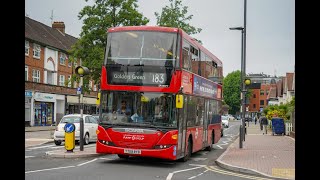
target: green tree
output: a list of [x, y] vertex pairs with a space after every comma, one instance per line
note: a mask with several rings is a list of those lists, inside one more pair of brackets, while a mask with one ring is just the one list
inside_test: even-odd
[[[160, 14], [157, 12], [154, 13], [156, 17], [157, 21], [157, 25], [161, 26], [170, 27], [177, 27], [183, 29], [186, 33], [190, 35], [193, 34], [200, 33], [202, 29], [200, 28], [194, 28], [196, 27], [190, 25], [189, 20], [191, 20], [193, 15], [186, 16], [188, 7], [186, 6], [182, 6], [181, 0], [169, 0], [170, 4], [170, 6], [166, 5], [162, 10]], [[196, 40], [201, 43], [203, 43], [199, 40]]]
[[[87, 83], [89, 78], [92, 78], [96, 83], [100, 83], [100, 78], [101, 68], [103, 63], [106, 44], [107, 38], [107, 29], [111, 27], [122, 26], [136, 26], [148, 24], [149, 20], [140, 13], [139, 14], [138, 9], [137, 0], [96, 0], [92, 6], [86, 6], [80, 11], [78, 16], [79, 20], [83, 20], [83, 24], [79, 39], [75, 45], [74, 45], [69, 53], [71, 54], [71, 59], [77, 58], [81, 58], [82, 62], [82, 65], [88, 67], [92, 71], [90, 76], [84, 78], [84, 84]], [[86, 2], [89, 0], [85, 0]]]
[[223, 80], [223, 96], [224, 100], [229, 106], [230, 107], [229, 112], [231, 114], [236, 114], [240, 109], [240, 88], [241, 74], [239, 70], [229, 73]]

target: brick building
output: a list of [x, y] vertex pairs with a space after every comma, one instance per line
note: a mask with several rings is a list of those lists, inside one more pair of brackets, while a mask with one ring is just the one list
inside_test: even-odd
[[[79, 113], [79, 97], [76, 93], [77, 82], [72, 82], [71, 78], [74, 72], [74, 67], [81, 64], [80, 58], [73, 63], [69, 60], [68, 51], [71, 47], [78, 39], [65, 33], [65, 24], [62, 22], [54, 22], [51, 27], [25, 16], [25, 122], [26, 126], [47, 126], [52, 125], [59, 121], [64, 114], [75, 113]], [[96, 113], [97, 109], [95, 104], [97, 92], [97, 86], [92, 82], [89, 83], [93, 91], [89, 94], [84, 95], [84, 113]]]

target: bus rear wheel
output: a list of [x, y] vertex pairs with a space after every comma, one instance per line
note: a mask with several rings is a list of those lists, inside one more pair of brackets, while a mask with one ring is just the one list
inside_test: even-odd
[[182, 160], [184, 162], [188, 161], [190, 159], [192, 152], [192, 144], [191, 137], [189, 137], [188, 142], [187, 148], [187, 152], [186, 156], [183, 157]]
[[210, 151], [212, 150], [212, 144], [214, 144], [214, 132], [212, 132], [211, 138], [212, 142], [210, 142], [210, 145], [205, 148], [205, 150]]

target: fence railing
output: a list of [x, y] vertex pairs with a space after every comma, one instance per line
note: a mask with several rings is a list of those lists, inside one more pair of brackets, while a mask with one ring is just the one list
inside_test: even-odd
[[286, 135], [290, 135], [290, 132], [293, 131], [293, 124], [291, 123], [285, 123], [285, 133]]

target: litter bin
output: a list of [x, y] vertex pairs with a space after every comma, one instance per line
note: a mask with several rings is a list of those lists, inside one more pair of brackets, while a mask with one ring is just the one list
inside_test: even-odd
[[275, 117], [277, 118], [273, 118], [271, 119], [272, 129], [272, 135], [276, 134], [280, 134], [284, 135], [285, 133], [285, 128], [284, 119], [282, 118]]

